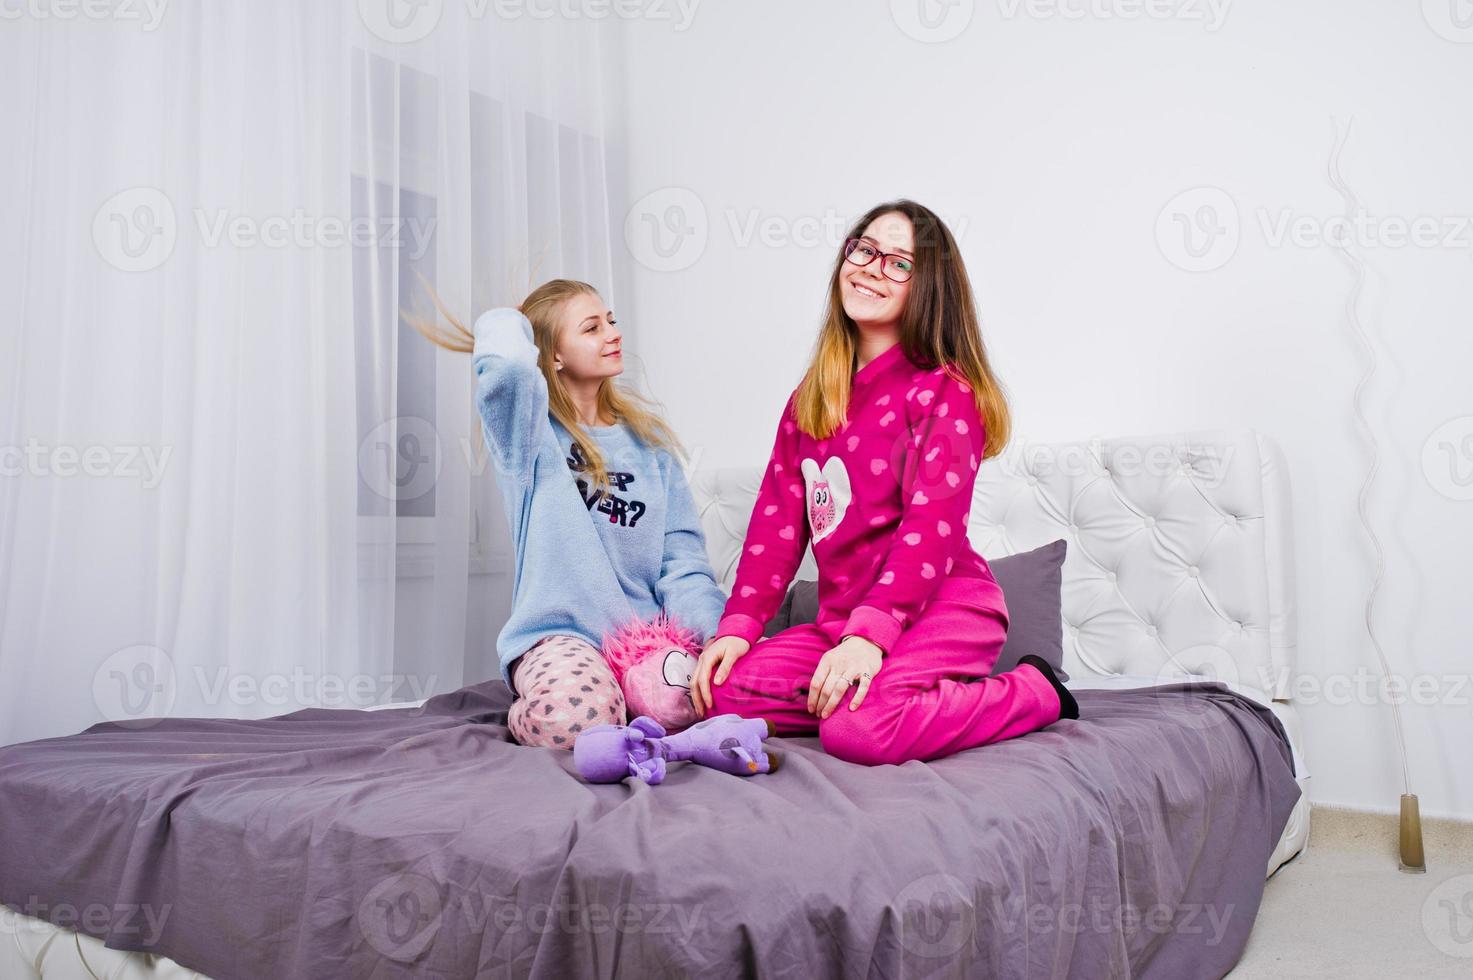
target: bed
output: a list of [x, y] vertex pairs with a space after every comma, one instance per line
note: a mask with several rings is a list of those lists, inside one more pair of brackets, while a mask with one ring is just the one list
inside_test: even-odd
[[[1306, 774], [1290, 683], [1295, 651], [1288, 489], [1280, 454], [1263, 435], [1238, 430], [1017, 447], [982, 468], [968, 531], [988, 558], [1068, 539], [1063, 590], [1065, 660], [1083, 717], [940, 761], [864, 769], [825, 756], [814, 738], [784, 738], [785, 769], [750, 780], [678, 765], [661, 786], [582, 784], [565, 753], [513, 745], [504, 725], [510, 695], [497, 679], [378, 712], [313, 708], [266, 720], [162, 719], [152, 726], [98, 724], [76, 735], [0, 749], [0, 977], [523, 977], [632, 976], [1223, 977], [1238, 959], [1256, 915], [1265, 877], [1298, 852], [1308, 836]], [[714, 565], [728, 588], [760, 472], [741, 468], [700, 473], [694, 481]]]

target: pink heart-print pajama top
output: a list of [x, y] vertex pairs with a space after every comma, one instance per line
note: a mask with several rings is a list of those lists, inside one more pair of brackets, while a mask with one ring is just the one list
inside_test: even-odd
[[[898, 343], [855, 372], [846, 423], [826, 439], [817, 440], [799, 428], [795, 414], [796, 390], [787, 401], [749, 525], [735, 581], [715, 636], [737, 635], [753, 645], [721, 685], [712, 685], [713, 712], [768, 718], [781, 734], [817, 734], [828, 753], [865, 765], [926, 760], [1037, 730], [1060, 719], [1061, 703], [1049, 680], [1030, 664], [989, 678], [1006, 636], [1008, 617], [1005, 599], [984, 559], [967, 540], [968, 513], [984, 447], [985, 430], [971, 387], [952, 372], [916, 366]], [[849, 711], [852, 687], [834, 713], [821, 721], [807, 710], [808, 685], [823, 654], [851, 634], [869, 639], [884, 651], [884, 662], [859, 710]], [[819, 571], [817, 620], [760, 640], [764, 626], [776, 612], [810, 542]]]

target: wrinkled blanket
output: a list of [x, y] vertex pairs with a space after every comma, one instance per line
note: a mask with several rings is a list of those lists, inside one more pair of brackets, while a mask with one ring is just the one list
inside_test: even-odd
[[586, 785], [575, 774], [570, 753], [514, 745], [504, 724], [511, 695], [498, 679], [432, 698], [419, 708], [378, 711], [308, 709], [266, 720], [179, 719], [98, 724], [77, 735], [0, 747], [0, 901], [23, 913], [102, 938], [109, 947], [160, 953], [218, 980], [345, 977], [778, 977], [1219, 978], [1238, 960], [1259, 906], [1267, 862], [1299, 795], [1284, 729], [1269, 710], [1215, 682], [1190, 681], [1136, 690], [1078, 690], [1082, 718], [935, 762], [866, 768], [827, 757], [814, 738], [773, 739], [787, 763], [779, 773], [743, 778], [677, 763], [663, 784]]

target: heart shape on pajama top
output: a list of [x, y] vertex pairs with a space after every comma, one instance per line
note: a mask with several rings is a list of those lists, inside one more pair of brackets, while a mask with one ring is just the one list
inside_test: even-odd
[[842, 521], [852, 497], [851, 484], [843, 459], [831, 456], [823, 465], [822, 470], [813, 458], [802, 459], [801, 468], [805, 481], [807, 510], [813, 543], [817, 543], [832, 533]]

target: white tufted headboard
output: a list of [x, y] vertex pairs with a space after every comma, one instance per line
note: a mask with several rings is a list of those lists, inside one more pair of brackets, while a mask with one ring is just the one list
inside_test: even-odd
[[[1167, 679], [1187, 673], [1210, 676], [1286, 701], [1296, 647], [1289, 489], [1281, 454], [1269, 439], [1248, 429], [1131, 437], [1051, 444], [1015, 443], [980, 468], [967, 529], [973, 545], [988, 559], [1030, 550], [1062, 537], [1069, 543], [1062, 585], [1065, 667], [1072, 677], [1144, 675]], [[729, 593], [763, 468], [754, 467], [697, 472], [692, 482], [715, 572]], [[817, 578], [810, 549], [798, 577]]]
[[[1246, 428], [1046, 444], [1015, 443], [980, 468], [968, 523], [969, 539], [987, 560], [1029, 550], [1063, 537], [1069, 543], [1062, 584], [1064, 663], [1072, 687], [1109, 686], [1109, 679], [1165, 681], [1188, 673], [1216, 678], [1269, 706], [1284, 725], [1293, 749], [1296, 773], [1304, 792], [1269, 863], [1270, 872], [1301, 849], [1308, 836], [1308, 795], [1299, 718], [1290, 700], [1291, 676], [1297, 655], [1290, 488], [1283, 457], [1271, 439]], [[714, 570], [729, 595], [764, 466], [696, 471], [691, 480]], [[797, 577], [815, 579], [817, 574], [811, 550], [805, 556]]]

